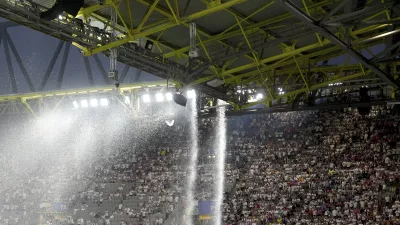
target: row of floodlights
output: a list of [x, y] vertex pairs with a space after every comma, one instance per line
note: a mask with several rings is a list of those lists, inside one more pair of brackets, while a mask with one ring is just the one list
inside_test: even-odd
[[[171, 101], [173, 100], [173, 94], [169, 92], [167, 93], [162, 93], [158, 92], [153, 96], [147, 93], [142, 95], [141, 98], [144, 103], [148, 103], [155, 100], [157, 102]], [[186, 93], [186, 97], [187, 99], [191, 99], [195, 98], [196, 95], [194, 90], [188, 90]]]
[[[95, 108], [101, 106], [99, 107], [104, 107], [108, 106], [110, 102], [107, 98], [95, 99], [96, 98], [88, 100], [89, 99], [83, 99], [78, 102], [79, 101], [73, 101], [73, 105], [75, 109], [80, 108], [86, 108], [90, 107]], [[152, 101], [153, 98], [156, 102], [170, 101], [174, 100], [173, 94], [169, 92], [167, 93], [159, 93], [161, 92], [154, 94], [156, 95], [152, 98], [153, 97], [149, 94], [144, 94], [140, 97], [144, 103], [148, 103]], [[186, 97], [187, 99], [191, 99], [195, 98], [196, 94], [194, 90], [188, 90], [186, 93]], [[125, 102], [126, 104], [130, 104], [130, 98], [127, 96], [125, 96]]]
[[88, 108], [89, 106], [94, 108], [97, 107], [102, 106], [100, 107], [105, 107], [109, 105], [109, 100], [105, 98], [101, 98], [103, 99], [89, 99], [91, 100], [84, 99], [79, 101], [81, 102], [75, 101], [73, 101], [73, 105], [75, 109], [80, 108]]

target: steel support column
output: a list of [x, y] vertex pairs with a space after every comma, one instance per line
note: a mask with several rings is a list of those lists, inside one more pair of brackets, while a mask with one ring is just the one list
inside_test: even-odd
[[105, 83], [105, 84], [109, 84], [111, 83], [105, 70], [104, 67], [101, 62], [98, 56], [99, 55], [93, 55], [94, 59], [95, 59], [96, 63], [97, 64], [101, 74]]
[[64, 52], [60, 68], [59, 75], [57, 80], [57, 84], [56, 88], [59, 89], [61, 88], [61, 86], [63, 79], [65, 71], [66, 64], [68, 57], [71, 44], [71, 43], [68, 42], [65, 46]]
[[125, 66], [121, 74], [120, 79], [120, 83], [123, 83], [130, 68], [130, 67], [129, 65], [125, 65]]
[[4, 49], [5, 54], [8, 68], [10, 80], [11, 86], [12, 84], [12, 89], [13, 93], [17, 93], [18, 91], [16, 80], [12, 63], [11, 58], [10, 52], [8, 44], [8, 39], [7, 41], [6, 35], [7, 31], [4, 29], [3, 28], [2, 34]]
[[347, 4], [348, 4], [348, 0], [341, 0], [343, 1], [334, 8], [335, 9], [330, 10], [330, 12], [319, 22], [322, 24], [323, 24], [327, 21], [337, 12], [341, 9]]
[[291, 2], [287, 0], [278, 0], [284, 5], [287, 10], [291, 12], [295, 16], [301, 20], [306, 24], [310, 26], [333, 43], [339, 46], [342, 50], [346, 52], [361, 63], [366, 67], [370, 69], [377, 75], [390, 85], [394, 87], [399, 88], [398, 83], [394, 79], [390, 77], [383, 71], [372, 63], [366, 58], [358, 52], [344, 42], [329, 30], [322, 26], [315, 20], [311, 17], [305, 14], [304, 12]]
[[136, 69], [136, 73], [134, 82], [138, 82], [141, 74], [142, 72], [142, 70], [140, 69]]
[[90, 86], [93, 86], [94, 85], [94, 81], [92, 72], [90, 64], [89, 59], [88, 57], [83, 56], [83, 58], [87, 74], [88, 78], [88, 79]]
[[40, 91], [42, 91], [44, 88], [48, 80], [56, 62], [62, 48], [64, 44], [64, 43], [61, 39], [55, 51], [47, 69], [46, 72], [43, 77], [40, 85], [38, 89]]
[[7, 42], [16, 60], [23, 75], [28, 85], [31, 92], [35, 92], [35, 88], [26, 69], [16, 48], [8, 32], [5, 32], [3, 37], [7, 39]]

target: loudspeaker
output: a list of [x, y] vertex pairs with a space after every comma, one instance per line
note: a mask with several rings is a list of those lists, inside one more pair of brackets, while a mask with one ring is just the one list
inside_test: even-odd
[[181, 94], [179, 93], [177, 93], [173, 95], [173, 99], [176, 104], [177, 102], [177, 104], [182, 106], [185, 107], [187, 103], [187, 98]]
[[368, 115], [370, 113], [371, 107], [357, 107], [359, 114], [363, 116]]
[[57, 0], [53, 6], [53, 7], [46, 11], [40, 14], [40, 18], [48, 21], [52, 20], [56, 18], [64, 12], [66, 12], [74, 17], [77, 15], [80, 9], [83, 5], [84, 4], [84, 0]]
[[368, 93], [368, 89], [366, 88], [360, 88], [360, 92], [359, 93], [360, 97], [360, 101], [363, 102], [368, 102], [370, 101], [370, 97]]
[[[360, 101], [363, 102], [368, 102], [370, 101], [370, 97], [368, 93], [368, 89], [366, 88], [360, 88], [359, 94], [360, 96]], [[363, 116], [368, 115], [370, 113], [371, 107], [369, 106], [365, 107], [357, 107], [359, 114]]]

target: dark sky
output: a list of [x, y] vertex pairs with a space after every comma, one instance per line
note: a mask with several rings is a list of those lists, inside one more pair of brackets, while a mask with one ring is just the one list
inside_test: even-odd
[[[22, 26], [9, 28], [8, 31], [36, 88], [38, 87], [59, 42], [57, 39]], [[62, 89], [89, 87], [89, 85], [82, 55], [76, 47], [71, 46], [63, 82]], [[8, 69], [3, 44], [0, 45], [0, 94], [8, 94], [12, 93]], [[12, 58], [13, 67], [17, 82], [19, 92], [28, 92], [29, 89], [13, 55]], [[53, 70], [46, 86], [44, 90], [54, 90], [59, 72], [63, 51], [62, 50]], [[103, 79], [93, 58], [89, 57], [96, 86], [104, 85]], [[140, 81], [151, 81], [162, 79], [142, 71]], [[341, 56], [330, 60], [328, 64], [343, 64], [346, 60], [348, 56]], [[135, 75], [136, 68], [131, 68], [124, 82], [133, 82]], [[110, 70], [108, 58], [99, 53], [99, 56], [102, 61], [106, 71]], [[383, 50], [383, 45], [379, 45], [369, 49], [375, 54]], [[370, 59], [371, 55], [368, 52], [364, 50], [363, 55]], [[121, 73], [125, 65], [119, 64], [118, 69]], [[356, 63], [356, 60], [351, 60], [350, 63]], [[0, 22], [6, 21], [0, 18]]]
[[[38, 87], [53, 55], [55, 50], [59, 44], [59, 40], [52, 37], [22, 26], [8, 28], [8, 32], [15, 45], [24, 65], [34, 84], [35, 88]], [[62, 85], [63, 89], [88, 87], [89, 83], [82, 55], [77, 48], [71, 45], [69, 55]], [[9, 94], [13, 92], [10, 83], [9, 72], [5, 55], [3, 41], [0, 47], [0, 94]], [[25, 80], [14, 57], [11, 52], [12, 62], [19, 92], [28, 92], [29, 90]], [[63, 48], [56, 63], [44, 90], [53, 90], [55, 89], [63, 54], [64, 48]], [[93, 57], [89, 57], [93, 75], [97, 87], [105, 84]], [[160, 78], [142, 71], [140, 81], [147, 81], [160, 80]], [[135, 75], [136, 68], [130, 68], [124, 83], [133, 82]], [[107, 57], [99, 54], [101, 60], [106, 71], [109, 71], [109, 61]], [[118, 69], [121, 73], [124, 67], [124, 64], [118, 64]], [[6, 21], [0, 18], [0, 22]]]

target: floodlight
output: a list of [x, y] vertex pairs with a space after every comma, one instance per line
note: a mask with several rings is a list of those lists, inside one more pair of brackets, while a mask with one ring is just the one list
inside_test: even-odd
[[194, 90], [188, 90], [187, 93], [187, 97], [188, 99], [192, 99], [196, 97], [196, 94]]
[[177, 104], [185, 107], [187, 102], [187, 98], [180, 93], [179, 92], [175, 94], [174, 93], [173, 98], [174, 102], [177, 103]]
[[78, 101], [73, 101], [74, 108], [78, 108], [79, 106], [77, 102]]
[[108, 99], [104, 98], [103, 98], [101, 99], [100, 100], [100, 105], [103, 106], [108, 106], [109, 104], [109, 103]]
[[127, 96], [125, 96], [125, 102], [126, 104], [130, 104], [130, 98]]
[[151, 101], [150, 95], [148, 94], [144, 94], [142, 97], [143, 102], [147, 103]]
[[83, 108], [87, 108], [88, 106], [88, 101], [86, 100], [81, 100], [81, 107]]
[[58, 17], [61, 21], [63, 19], [62, 15], [59, 15]]
[[167, 94], [166, 92], [166, 99], [167, 101], [171, 101], [173, 99], [172, 94], [168, 92]]
[[90, 102], [90, 106], [93, 107], [97, 107], [98, 105], [98, 103], [97, 99], [91, 99]]
[[164, 101], [164, 97], [162, 93], [157, 93], [156, 96], [156, 101], [159, 102], [163, 102]]

